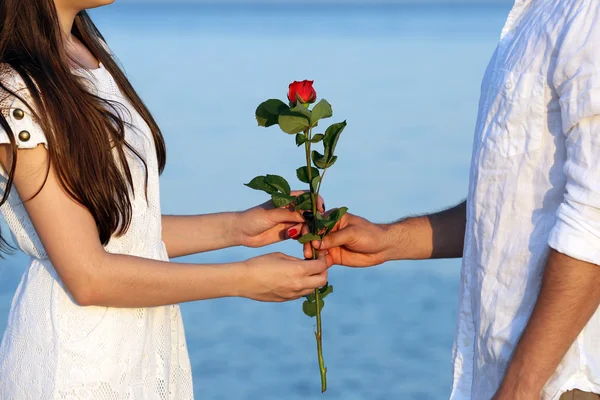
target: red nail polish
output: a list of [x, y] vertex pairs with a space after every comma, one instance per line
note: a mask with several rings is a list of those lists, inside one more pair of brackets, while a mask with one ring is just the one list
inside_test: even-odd
[[297, 229], [292, 229], [288, 230], [288, 235], [293, 238], [297, 236], [298, 234], [298, 233]]

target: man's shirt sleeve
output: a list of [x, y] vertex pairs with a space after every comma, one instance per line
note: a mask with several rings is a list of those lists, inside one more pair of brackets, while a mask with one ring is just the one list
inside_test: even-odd
[[552, 76], [553, 84], [560, 98], [562, 125], [567, 154], [564, 170], [566, 178], [566, 189], [564, 199], [557, 211], [557, 221], [550, 234], [549, 245], [556, 250], [573, 258], [600, 265], [600, 7], [596, 0], [583, 1], [580, 10], [569, 20], [567, 28], [558, 45], [556, 68]]

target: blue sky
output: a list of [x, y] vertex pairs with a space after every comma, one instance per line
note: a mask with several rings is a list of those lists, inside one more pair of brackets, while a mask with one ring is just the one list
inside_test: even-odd
[[[513, 0], [303, 0], [303, 3], [354, 4], [396, 4], [411, 3], [415, 4], [432, 3], [459, 3], [504, 4], [509, 3]], [[214, 4], [222, 4], [226, 3], [237, 4], [267, 3], [274, 4], [298, 4], [298, 0], [116, 0], [123, 3], [171, 3], [176, 2]]]

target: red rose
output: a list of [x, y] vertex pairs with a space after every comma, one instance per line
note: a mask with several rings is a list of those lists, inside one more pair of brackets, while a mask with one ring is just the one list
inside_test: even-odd
[[289, 101], [295, 104], [298, 101], [303, 104], [306, 103], [313, 103], [316, 101], [317, 95], [315, 90], [313, 86], [314, 81], [305, 80], [301, 82], [295, 81], [289, 85], [289, 89], [288, 96]]

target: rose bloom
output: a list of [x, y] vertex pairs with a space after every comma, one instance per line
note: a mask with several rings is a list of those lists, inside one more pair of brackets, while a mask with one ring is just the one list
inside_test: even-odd
[[288, 96], [289, 101], [293, 103], [299, 102], [303, 104], [308, 103], [315, 103], [317, 96], [317, 94], [313, 86], [314, 81], [305, 80], [300, 82], [299, 81], [295, 81], [289, 85], [289, 89]]

